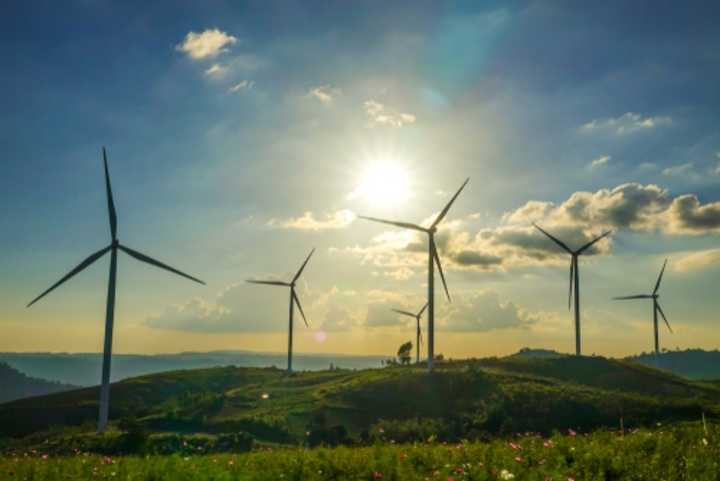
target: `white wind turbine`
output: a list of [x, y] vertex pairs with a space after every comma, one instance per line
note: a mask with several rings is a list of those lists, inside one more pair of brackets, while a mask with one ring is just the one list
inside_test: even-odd
[[404, 310], [393, 309], [391, 310], [395, 312], [416, 319], [416, 363], [420, 363], [420, 348], [422, 340], [421, 329], [420, 324], [420, 320], [425, 310], [428, 306], [427, 302], [419, 312], [415, 314]]
[[445, 279], [434, 239], [437, 227], [447, 214], [451, 206], [465, 186], [469, 183], [469, 178], [464, 182], [445, 207], [439, 214], [433, 223], [427, 228], [421, 226], [416, 224], [386, 220], [372, 217], [358, 216], [360, 218], [422, 232], [428, 234], [428, 298], [427, 302], [428, 306], [428, 371], [432, 372], [434, 361], [434, 266], [437, 265], [446, 294], [449, 302], [451, 300]]
[[117, 254], [120, 250], [140, 261], [171, 272], [204, 285], [204, 282], [158, 261], [119, 243], [117, 236], [117, 217], [112, 193], [105, 147], [102, 148], [103, 156], [111, 238], [111, 244], [88, 257], [57, 282], [29, 303], [27, 307], [31, 306], [43, 297], [68, 280], [89, 266], [109, 252], [111, 254], [106, 309], [106, 317], [100, 399], [98, 423], [97, 428], [98, 432], [103, 432], [107, 425], [109, 413], [110, 378], [116, 286], [117, 264]]
[[293, 333], [293, 323], [294, 307], [296, 304], [307, 327], [309, 327], [308, 323], [295, 290], [295, 284], [300, 277], [305, 267], [313, 254], [315, 250], [314, 247], [291, 281], [287, 282], [270, 280], [247, 280], [248, 283], [268, 285], [290, 287], [289, 316], [288, 358], [287, 365], [288, 372], [292, 372]]
[[653, 299], [653, 314], [654, 336], [654, 341], [655, 355], [659, 354], [659, 343], [658, 320], [658, 312], [660, 313], [669, 331], [672, 333], [672, 329], [658, 301], [659, 295], [658, 293], [659, 289], [667, 263], [667, 258], [663, 265], [653, 291], [652, 294], [646, 294], [616, 297], [612, 300], [650, 299]]
[[534, 226], [558, 245], [569, 254], [571, 255], [569, 295], [568, 300], [568, 309], [570, 309], [574, 291], [574, 310], [576, 355], [581, 355], [581, 338], [580, 315], [580, 296], [579, 273], [579, 266], [578, 259], [580, 255], [600, 240], [609, 235], [611, 231], [606, 232], [576, 250], [571, 250], [566, 244], [533, 223]]

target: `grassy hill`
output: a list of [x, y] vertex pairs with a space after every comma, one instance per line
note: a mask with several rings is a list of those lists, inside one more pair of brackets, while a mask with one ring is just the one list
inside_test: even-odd
[[5, 363], [0, 362], [0, 388], [0, 403], [33, 396], [38, 396], [56, 392], [72, 390], [78, 388], [76, 386], [30, 377]]
[[[429, 433], [448, 439], [528, 431], [547, 432], [569, 428], [585, 430], [617, 425], [622, 415], [626, 427], [680, 420], [697, 420], [703, 411], [711, 416], [720, 415], [720, 385], [690, 381], [631, 362], [592, 357], [565, 356], [541, 359], [509, 358], [445, 362], [431, 375], [421, 367], [395, 367], [357, 371], [339, 370], [288, 374], [275, 368], [242, 368], [232, 367], [177, 371], [139, 377], [112, 384], [111, 420], [133, 417], [152, 432], [219, 433], [246, 432], [259, 441], [297, 444], [310, 436], [361, 439], [372, 438], [380, 433], [392, 433], [398, 439], [412, 439]], [[0, 434], [20, 436], [58, 426], [75, 426], [94, 422], [97, 412], [97, 387], [0, 404]]]
[[689, 349], [682, 351], [669, 351], [663, 352], [658, 355], [651, 353], [645, 353], [627, 358], [629, 360], [653, 367], [673, 372], [677, 374], [691, 379], [720, 380], [720, 351], [707, 351], [699, 349]]

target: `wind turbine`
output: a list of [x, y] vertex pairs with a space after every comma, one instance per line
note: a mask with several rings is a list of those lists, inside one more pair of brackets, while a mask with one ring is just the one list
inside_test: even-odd
[[439, 214], [433, 223], [427, 228], [421, 226], [416, 224], [386, 220], [372, 217], [358, 216], [360, 218], [426, 233], [428, 236], [428, 298], [427, 302], [428, 308], [428, 371], [432, 372], [434, 361], [434, 266], [437, 265], [443, 284], [448, 301], [451, 302], [451, 300], [435, 243], [434, 236], [437, 230], [437, 227], [447, 214], [451, 206], [469, 181], [468, 177], [445, 207]]
[[295, 285], [315, 250], [314, 247], [308, 256], [290, 282], [267, 280], [247, 280], [248, 283], [268, 285], [290, 287], [289, 316], [288, 360], [287, 363], [287, 367], [288, 372], [292, 372], [293, 331], [293, 321], [294, 307], [296, 304], [307, 327], [309, 327], [308, 323], [295, 290]]
[[564, 243], [541, 228], [537, 224], [533, 223], [534, 226], [568, 253], [571, 255], [569, 292], [568, 303], [568, 309], [570, 309], [574, 291], [574, 306], [576, 355], [581, 355], [581, 339], [580, 316], [580, 298], [578, 257], [589, 248], [600, 240], [609, 235], [612, 231], [607, 231], [584, 245], [578, 249], [573, 251]]
[[117, 264], [117, 257], [118, 249], [138, 260], [181, 276], [204, 285], [204, 282], [119, 243], [117, 236], [117, 217], [112, 194], [105, 147], [102, 148], [111, 238], [110, 245], [92, 254], [62, 278], [28, 304], [28, 308], [46, 295], [105, 255], [110, 252], [110, 265], [107, 298], [101, 387], [98, 424], [97, 428], [98, 432], [103, 432], [107, 426], [109, 410], [110, 378], [116, 286]]
[[416, 314], [407, 311], [395, 309], [392, 309], [394, 312], [411, 317], [415, 318], [417, 323], [416, 334], [416, 363], [420, 362], [419, 354], [420, 356], [420, 347], [422, 339], [421, 333], [420, 322], [421, 317], [425, 310], [428, 306], [427, 302], [420, 311]]
[[653, 311], [654, 333], [654, 339], [655, 355], [659, 354], [659, 343], [658, 320], [658, 312], [660, 313], [668, 329], [671, 333], [673, 332], [667, 319], [658, 301], [659, 296], [658, 292], [667, 262], [666, 258], [663, 265], [653, 291], [652, 294], [637, 295], [618, 297], [614, 297], [613, 300], [649, 299], [653, 299]]

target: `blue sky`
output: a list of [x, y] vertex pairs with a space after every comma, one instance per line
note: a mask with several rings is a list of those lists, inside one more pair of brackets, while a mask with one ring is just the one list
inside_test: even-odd
[[594, 6], [568, 2], [357, 2], [352, 6], [322, 2], [122, 2], [19, 2], [2, 6], [0, 52], [7, 61], [1, 77], [0, 143], [3, 147], [0, 228], [0, 350], [97, 351], [101, 345], [107, 261], [103, 260], [28, 311], [23, 305], [109, 239], [99, 149], [107, 145], [123, 242], [208, 281], [205, 289], [121, 257], [115, 349], [124, 352], [171, 352], [176, 350], [250, 348], [281, 351], [285, 344], [286, 293], [243, 284], [249, 277], [290, 275], [313, 246], [319, 250], [306, 271], [302, 300], [314, 327], [298, 329], [297, 350], [390, 354], [414, 332], [389, 307], [413, 308], [424, 303], [424, 259], [413, 236], [355, 219], [357, 213], [420, 223], [438, 211], [466, 177], [472, 178], [440, 231], [441, 253], [455, 301], [451, 306], [438, 296], [438, 350], [454, 356], [502, 354], [526, 345], [572, 350], [571, 318], [566, 308], [567, 261], [529, 226], [533, 220], [578, 244], [606, 228], [615, 231], [581, 266], [586, 350], [614, 356], [651, 348], [650, 305], [610, 302], [609, 297], [651, 289], [664, 258], [671, 258], [662, 291], [664, 308], [676, 332], [660, 336], [664, 346], [718, 348], [718, 302], [707, 289], [720, 280], [720, 129], [720, 31], [716, 28], [717, 8], [707, 3], [607, 2]]

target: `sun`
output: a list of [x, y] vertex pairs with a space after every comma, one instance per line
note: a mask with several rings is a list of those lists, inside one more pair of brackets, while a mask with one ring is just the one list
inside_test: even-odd
[[349, 199], [362, 199], [372, 205], [379, 206], [396, 206], [406, 201], [410, 197], [409, 184], [409, 178], [407, 170], [395, 162], [386, 160], [374, 162], [364, 170], [356, 187], [348, 196]]

